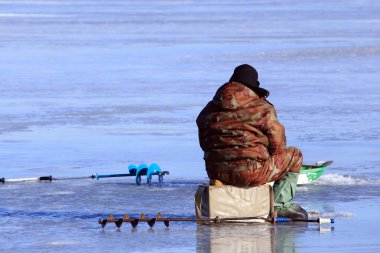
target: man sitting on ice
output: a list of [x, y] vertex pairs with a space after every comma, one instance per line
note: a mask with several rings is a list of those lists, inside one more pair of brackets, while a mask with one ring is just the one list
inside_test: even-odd
[[274, 106], [265, 99], [270, 95], [268, 91], [260, 87], [257, 70], [248, 64], [237, 66], [229, 81], [218, 89], [214, 97], [201, 112], [197, 119], [200, 145], [203, 150], [207, 173], [211, 181], [240, 187], [260, 185], [275, 181], [273, 186], [275, 207], [278, 216], [283, 216], [295, 219], [307, 219], [307, 213], [301, 206], [289, 202], [293, 199], [296, 189], [297, 180], [303, 161], [301, 150], [294, 148], [286, 148], [285, 127], [278, 121]]

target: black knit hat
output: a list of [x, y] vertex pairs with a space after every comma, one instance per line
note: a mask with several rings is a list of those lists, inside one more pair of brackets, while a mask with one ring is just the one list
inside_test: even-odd
[[232, 82], [237, 82], [243, 84], [252, 90], [261, 97], [265, 98], [269, 96], [269, 92], [265, 89], [258, 87], [260, 86], [260, 82], [258, 80], [258, 73], [255, 68], [247, 64], [243, 64], [235, 68], [234, 72], [229, 81]]

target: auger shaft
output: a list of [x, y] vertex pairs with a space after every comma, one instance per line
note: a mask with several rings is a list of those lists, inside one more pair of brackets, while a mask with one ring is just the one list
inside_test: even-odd
[[243, 221], [250, 221], [255, 220], [265, 222], [273, 223], [296, 222], [315, 222], [320, 224], [325, 223], [334, 223], [334, 219], [320, 218], [316, 219], [302, 220], [299, 219], [295, 220], [285, 217], [268, 218], [258, 217], [240, 217], [222, 218], [218, 216], [214, 218], [194, 218], [190, 217], [176, 218], [177, 217], [166, 218], [162, 217], [161, 213], [158, 213], [157, 217], [153, 218], [148, 218], [142, 213], [139, 218], [130, 218], [127, 214], [122, 218], [115, 218], [110, 214], [107, 219], [99, 219], [98, 221], [100, 225], [104, 228], [107, 223], [115, 223], [116, 227], [121, 228], [122, 224], [126, 222], [131, 224], [133, 228], [137, 227], [139, 222], [147, 222], [150, 227], [154, 226], [156, 222], [164, 222], [165, 226], [169, 227], [170, 222], [187, 222], [210, 223], [225, 223]]
[[[49, 176], [45, 176], [28, 178], [10, 178], [10, 179], [2, 177], [0, 179], [0, 183], [19, 182], [28, 182], [47, 181], [68, 180], [90, 179], [94, 179], [109, 178], [124, 177], [128, 177], [137, 176], [133, 174], [101, 174], [103, 175], [97, 174], [89, 176], [68, 177], [54, 177], [50, 175]], [[161, 172], [151, 174], [151, 175], [155, 175], [162, 176], [167, 175], [170, 173], [167, 171], [159, 171]]]

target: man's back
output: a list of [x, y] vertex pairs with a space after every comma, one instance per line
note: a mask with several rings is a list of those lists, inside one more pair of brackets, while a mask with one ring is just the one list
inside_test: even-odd
[[207, 171], [223, 171], [229, 168], [251, 169], [246, 167], [247, 163], [247, 159], [258, 161], [264, 161], [268, 159], [271, 154], [280, 153], [285, 149], [285, 140], [284, 129], [277, 119], [275, 110], [271, 104], [264, 99], [261, 99], [257, 94], [247, 87], [242, 84], [235, 82], [229, 82], [219, 88], [211, 102], [202, 110], [197, 119], [197, 123], [199, 130], [199, 138], [200, 144], [205, 153], [206, 167]]

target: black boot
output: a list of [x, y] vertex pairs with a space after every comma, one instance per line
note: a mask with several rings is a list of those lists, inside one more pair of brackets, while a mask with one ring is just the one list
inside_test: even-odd
[[308, 216], [307, 212], [300, 206], [294, 203], [289, 203], [294, 197], [296, 190], [297, 181], [298, 177], [298, 173], [287, 172], [283, 177], [275, 182], [273, 186], [274, 194], [275, 209], [278, 217], [287, 217], [293, 220], [307, 220]]

